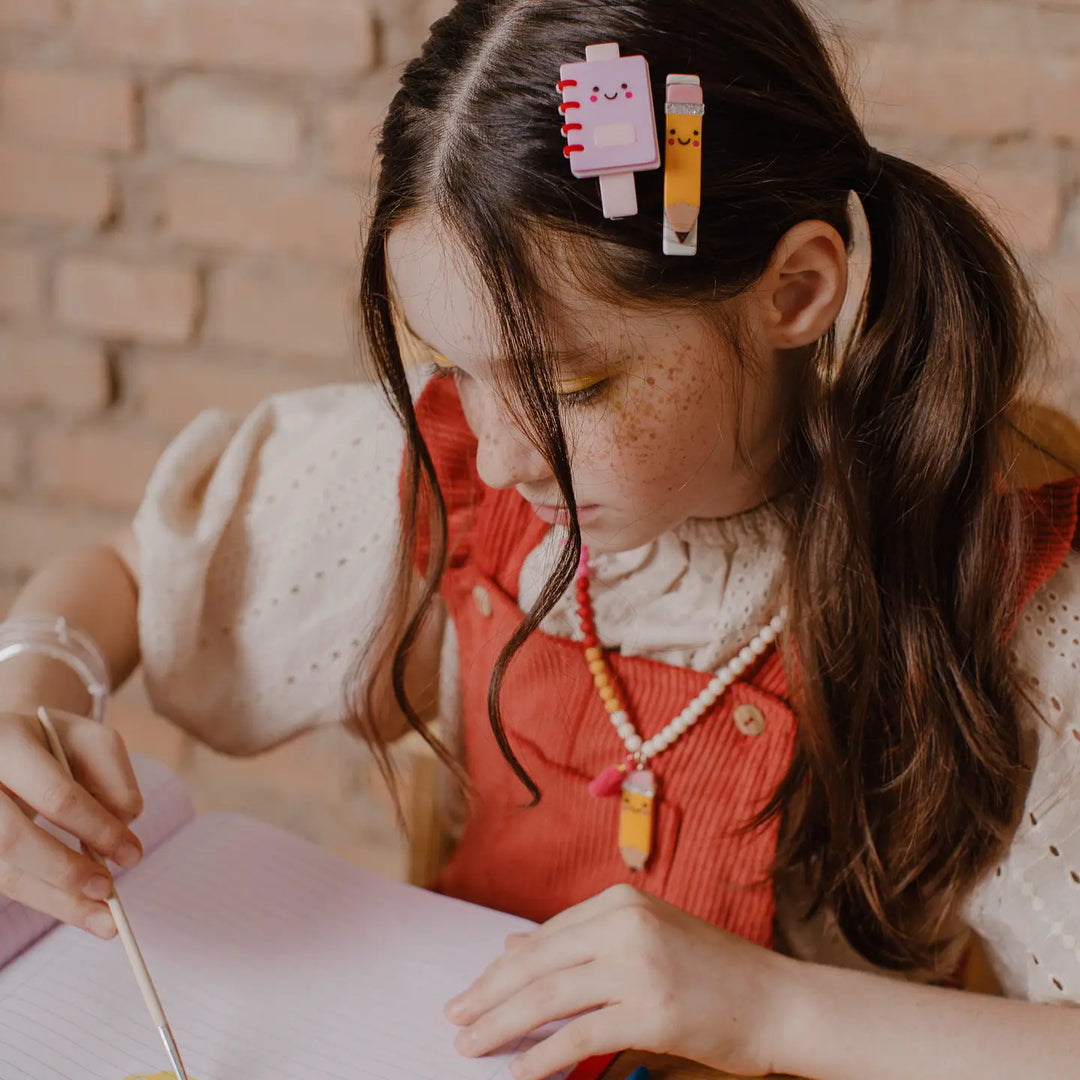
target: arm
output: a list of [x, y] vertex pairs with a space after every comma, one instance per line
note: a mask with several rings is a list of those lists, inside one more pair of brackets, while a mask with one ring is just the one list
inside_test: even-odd
[[[101, 649], [110, 673], [110, 685], [115, 688], [126, 680], [139, 662], [137, 615], [138, 584], [135, 542], [130, 527], [108, 541], [59, 557], [38, 571], [16, 597], [8, 617], [28, 616], [53, 617], [62, 616], [73, 626], [85, 631]], [[42, 704], [79, 713], [87, 711], [90, 699], [77, 675], [62, 663], [43, 656], [21, 655], [0, 665], [0, 706], [1, 710], [32, 712]]]
[[1069, 1008], [1030, 1003], [913, 984], [879, 976], [787, 960], [775, 1009], [769, 1010], [778, 1024], [769, 1040], [773, 1069], [829, 1080], [915, 1080], [945, 1075], [951, 1080], [1014, 1080], [1021, 1077], [1072, 1075], [1080, 1052], [1080, 1014]]

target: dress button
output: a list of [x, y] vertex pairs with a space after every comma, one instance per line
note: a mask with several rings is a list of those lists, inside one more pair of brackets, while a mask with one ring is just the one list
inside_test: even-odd
[[763, 733], [765, 728], [765, 717], [761, 710], [753, 704], [744, 703], [737, 706], [734, 711], [733, 717], [735, 725], [742, 734], [749, 736], [757, 736]]
[[490, 597], [486, 588], [481, 585], [475, 585], [472, 591], [473, 598], [480, 613], [486, 618], [491, 616], [492, 612], [492, 607]]

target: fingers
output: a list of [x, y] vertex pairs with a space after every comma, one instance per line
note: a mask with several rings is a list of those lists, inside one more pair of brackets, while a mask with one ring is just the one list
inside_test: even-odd
[[609, 1054], [631, 1048], [634, 1044], [632, 1019], [624, 1005], [616, 1004], [575, 1018], [516, 1058], [510, 1067], [515, 1080], [540, 1080], [590, 1057]]
[[0, 880], [0, 892], [18, 899], [11, 889], [25, 889], [27, 881], [38, 880], [72, 897], [79, 895], [95, 900], [103, 900], [112, 892], [112, 881], [107, 871], [85, 854], [71, 849], [27, 818], [7, 795], [0, 793], [0, 857], [6, 865], [6, 884]]
[[80, 927], [104, 939], [112, 938], [116, 932], [114, 920], [107, 905], [102, 902], [96, 902], [62, 890], [37, 878], [32, 877], [6, 859], [0, 857], [0, 892], [26, 906], [43, 912], [51, 917]]
[[603, 978], [597, 969], [602, 965], [592, 963], [566, 970], [556, 971], [534, 980], [481, 1016], [475, 1022], [460, 1032], [454, 1041], [458, 1051], [468, 1056], [481, 1056], [515, 1041], [522, 1036], [552, 1021], [563, 1019], [606, 1004]]
[[[3, 764], [3, 782], [8, 791], [38, 813], [86, 843], [92, 849], [126, 867], [134, 865], [141, 856], [141, 846], [135, 834], [81, 785], [69, 777], [34, 732], [32, 736], [25, 724], [7, 723], [0, 727], [0, 760]], [[65, 724], [64, 739], [73, 738], [71, 727]], [[74, 740], [84, 747], [85, 741], [76, 736]], [[0, 821], [0, 829], [7, 827]]]
[[470, 988], [447, 1004], [446, 1015], [453, 1023], [469, 1024], [534, 981], [550, 973], [579, 966], [595, 959], [597, 941], [586, 925], [572, 926], [544, 937], [527, 936], [491, 964]]
[[512, 938], [516, 943], [523, 939], [533, 939], [546, 937], [565, 929], [588, 921], [600, 915], [626, 907], [638, 906], [649, 902], [652, 898], [629, 885], [620, 884], [607, 888], [602, 892], [565, 910], [554, 916], [538, 927], [524, 935], [511, 934], [508, 943]]
[[133, 820], [143, 811], [143, 800], [127, 750], [120, 735], [114, 730], [97, 723], [87, 723], [80, 719], [77, 723], [57, 724], [74, 777], [101, 805], [126, 824]]

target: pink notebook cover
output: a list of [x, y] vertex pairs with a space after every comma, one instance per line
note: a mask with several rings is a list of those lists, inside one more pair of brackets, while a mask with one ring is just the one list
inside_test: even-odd
[[643, 56], [628, 56], [605, 60], [580, 61], [563, 64], [560, 69], [565, 120], [569, 124], [580, 124], [581, 128], [568, 133], [568, 144], [582, 146], [569, 155], [572, 173], [578, 177], [590, 177], [610, 173], [632, 172], [659, 168], [660, 158], [648, 65]]

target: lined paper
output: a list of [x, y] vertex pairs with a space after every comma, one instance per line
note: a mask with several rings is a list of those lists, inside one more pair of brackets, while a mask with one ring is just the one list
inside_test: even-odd
[[[132, 761], [138, 783], [144, 798], [144, 811], [131, 827], [142, 842], [145, 853], [149, 853], [194, 817], [194, 809], [189, 795], [179, 778], [164, 765], [151, 758], [132, 754]], [[0, 968], [57, 924], [56, 920], [34, 909], [28, 908], [4, 896], [0, 896]], [[49, 823], [43, 822], [45, 828], [72, 848], [77, 846], [76, 839]], [[111, 869], [119, 880], [124, 870], [112, 864]]]
[[[531, 925], [525, 921], [374, 876], [274, 827], [241, 816], [203, 814], [125, 876], [121, 893], [189, 1072], [199, 1080], [495, 1080], [509, 1078], [509, 1052], [474, 1060], [460, 1058], [451, 1046], [455, 1028], [441, 1017], [444, 1002], [467, 986], [502, 949], [505, 935]], [[0, 972], [0, 1075], [6, 1080], [115, 1080], [168, 1067], [118, 941], [102, 942], [70, 927], [58, 927]]]

